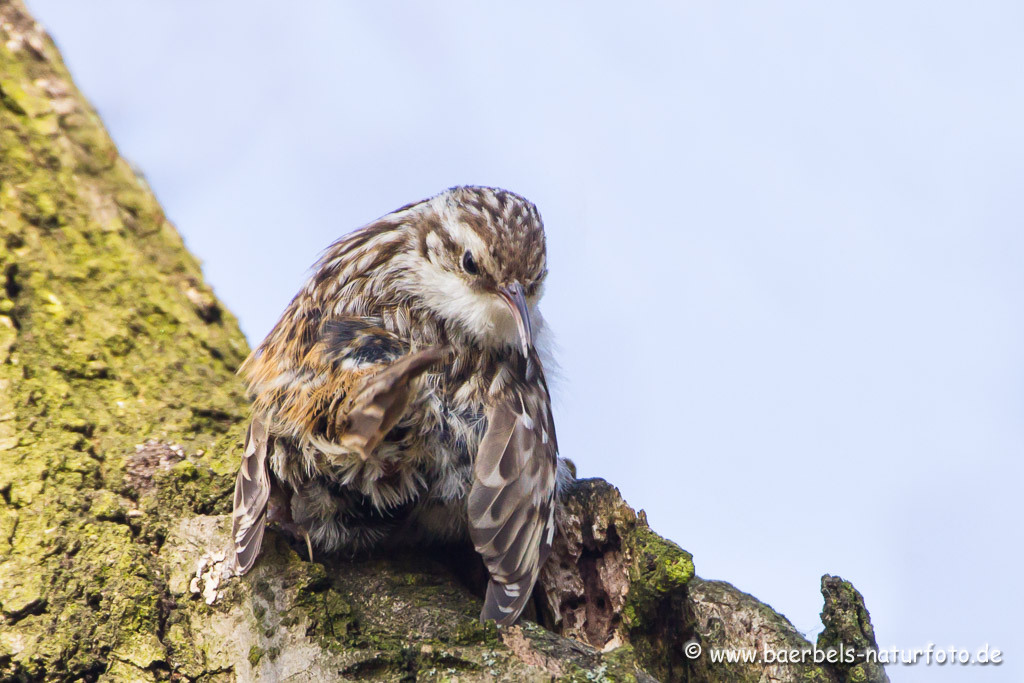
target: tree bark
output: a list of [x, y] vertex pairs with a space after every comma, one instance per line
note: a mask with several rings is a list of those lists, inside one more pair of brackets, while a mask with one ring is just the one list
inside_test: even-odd
[[[727, 584], [694, 579], [692, 557], [654, 533], [606, 481], [580, 481], [567, 498], [557, 547], [536, 594], [535, 620], [505, 630], [479, 625], [479, 563], [469, 548], [359, 559], [314, 558], [271, 531], [255, 570], [241, 579], [220, 576], [228, 540], [230, 497], [248, 407], [235, 370], [249, 351], [233, 316], [218, 302], [144, 181], [119, 154], [95, 113], [73, 84], [54, 45], [18, 0], [0, 0], [0, 495], [0, 680], [552, 680], [822, 680], [886, 680], [881, 669], [852, 670], [820, 665], [719, 664], [686, 657], [684, 645], [811, 647], [782, 616]], [[859, 593], [830, 581], [825, 646], [875, 647], [870, 622]]]

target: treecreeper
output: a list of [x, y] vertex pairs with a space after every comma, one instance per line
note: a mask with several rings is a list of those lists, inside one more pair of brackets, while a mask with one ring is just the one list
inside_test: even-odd
[[241, 367], [254, 405], [234, 494], [233, 533], [237, 573], [245, 573], [256, 563], [266, 524], [271, 521], [323, 551], [357, 552], [374, 548], [471, 540], [491, 575], [480, 619], [511, 625], [521, 615], [554, 541], [557, 492], [570, 476], [557, 457], [557, 444], [544, 368], [547, 331], [537, 307], [547, 274], [545, 238], [541, 215], [532, 203], [513, 192], [487, 187], [459, 187], [403, 207], [339, 239], [328, 248], [272, 330]]

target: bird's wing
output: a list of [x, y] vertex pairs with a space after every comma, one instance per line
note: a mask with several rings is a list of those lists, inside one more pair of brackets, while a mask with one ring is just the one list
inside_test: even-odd
[[269, 499], [271, 486], [266, 464], [268, 445], [268, 435], [264, 424], [258, 419], [253, 419], [247, 432], [241, 465], [236, 479], [232, 520], [232, 535], [235, 551], [236, 569], [239, 574], [243, 574], [251, 568], [258, 554], [264, 533], [267, 503]]
[[366, 458], [402, 415], [410, 400], [412, 382], [448, 352], [443, 348], [430, 348], [410, 353], [408, 343], [368, 319], [356, 317], [336, 317], [319, 323], [315, 330], [299, 329], [270, 338], [244, 364], [242, 370], [248, 381], [256, 414], [272, 415], [272, 429], [275, 433], [308, 440], [323, 451], [335, 455], [354, 451]]
[[408, 345], [391, 333], [363, 318], [347, 317], [325, 321], [303, 348], [294, 341], [263, 346], [242, 366], [254, 398], [254, 414], [237, 479], [234, 498], [233, 535], [238, 571], [243, 574], [254, 564], [262, 539], [271, 485], [267, 459], [268, 440], [280, 435], [308, 440], [320, 450], [333, 455], [352, 453], [365, 460], [403, 415], [412, 397], [413, 381], [448, 353], [447, 348], [429, 348], [408, 354]]
[[411, 382], [447, 355], [448, 350], [441, 347], [433, 347], [406, 355], [379, 371], [365, 376], [345, 411], [336, 418], [338, 426], [338, 441], [345, 447], [360, 454], [362, 459], [366, 460], [388, 432], [394, 427], [405, 412], [412, 396]]
[[540, 570], [551, 548], [554, 532], [555, 481], [557, 448], [547, 391], [541, 384], [526, 387], [489, 407], [487, 411], [488, 427], [478, 451], [474, 468], [474, 481], [468, 500], [470, 535], [477, 550], [482, 556], [491, 576], [481, 620], [492, 619], [502, 625], [513, 624], [527, 603]]

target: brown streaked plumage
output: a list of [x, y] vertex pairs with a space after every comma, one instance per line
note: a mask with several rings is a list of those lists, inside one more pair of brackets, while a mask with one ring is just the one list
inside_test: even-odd
[[237, 566], [244, 574], [256, 560], [268, 512], [324, 550], [358, 550], [385, 544], [471, 539], [492, 575], [481, 618], [512, 624], [524, 609], [553, 540], [558, 468], [555, 432], [540, 352], [547, 331], [536, 308], [547, 272], [543, 225], [535, 206], [517, 194], [493, 188], [460, 187], [400, 209], [340, 239], [328, 249], [274, 328], [241, 368], [253, 398], [253, 416], [236, 485], [234, 527]]

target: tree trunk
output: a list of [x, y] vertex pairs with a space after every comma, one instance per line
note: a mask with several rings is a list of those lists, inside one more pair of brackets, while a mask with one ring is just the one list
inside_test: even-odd
[[[567, 498], [558, 545], [536, 594], [536, 621], [503, 630], [478, 624], [479, 582], [472, 550], [408, 553], [353, 561], [319, 557], [311, 563], [302, 550], [270, 531], [256, 568], [243, 578], [220, 579], [228, 541], [230, 495], [248, 406], [235, 370], [249, 351], [233, 316], [219, 304], [143, 179], [121, 158], [95, 113], [74, 86], [55, 47], [18, 0], [0, 1], [0, 413], [0, 677], [4, 680], [492, 680], [766, 680], [886, 680], [882, 670], [812, 664], [712, 663], [710, 647], [810, 647], [783, 616], [725, 583], [695, 580], [691, 555], [660, 537], [602, 480], [581, 481]], [[823, 646], [875, 647], [867, 613], [852, 586], [830, 579]], [[703, 645], [704, 655], [689, 660], [693, 645]]]

